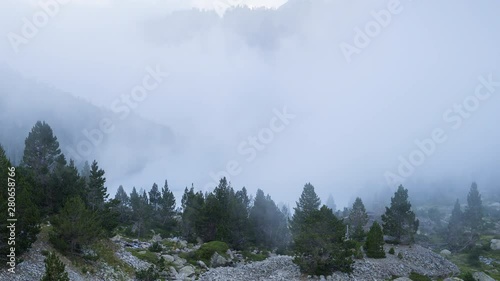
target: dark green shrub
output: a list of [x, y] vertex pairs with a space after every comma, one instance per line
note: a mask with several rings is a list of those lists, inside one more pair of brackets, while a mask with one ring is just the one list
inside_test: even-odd
[[160, 278], [159, 273], [156, 268], [152, 265], [147, 269], [136, 271], [136, 279], [142, 281], [155, 281]]
[[[158, 255], [152, 252], [136, 249], [127, 249], [132, 255], [144, 261], [148, 262], [152, 264], [156, 264], [158, 260]], [[141, 253], [144, 252], [146, 253]]]
[[399, 259], [403, 259], [403, 256], [401, 252], [399, 252], [397, 256]]
[[481, 249], [476, 247], [471, 250], [467, 256], [467, 263], [472, 266], [477, 267], [479, 267], [481, 264], [479, 258], [481, 254], [482, 250]]
[[462, 278], [465, 281], [475, 281], [475, 280], [471, 272], [467, 272], [460, 275], [461, 280]]
[[230, 247], [224, 242], [217, 241], [213, 241], [203, 244], [196, 252], [196, 256], [198, 260], [202, 260], [206, 263], [208, 263], [210, 259], [216, 251], [219, 255], [225, 256], [227, 251]]
[[392, 247], [391, 247], [388, 253], [392, 255], [395, 255], [395, 249]]
[[381, 226], [376, 222], [374, 222], [369, 231], [367, 235], [365, 246], [366, 253], [368, 257], [378, 259], [387, 257], [385, 255], [384, 247], [383, 232]]
[[70, 280], [68, 274], [65, 270], [65, 266], [53, 251], [52, 253], [49, 253], [45, 260], [45, 274], [41, 280], [42, 281], [68, 281]]
[[409, 277], [412, 281], [432, 281], [432, 279], [427, 276], [419, 274], [415, 272], [412, 272]]
[[255, 254], [247, 250], [245, 251], [243, 251], [242, 254], [245, 258], [246, 259], [252, 261], [262, 261], [264, 260], [269, 256], [264, 253], [265, 252]]
[[148, 251], [155, 252], [160, 252], [164, 249], [163, 248], [159, 243], [160, 242], [154, 242], [148, 249], [150, 250]]

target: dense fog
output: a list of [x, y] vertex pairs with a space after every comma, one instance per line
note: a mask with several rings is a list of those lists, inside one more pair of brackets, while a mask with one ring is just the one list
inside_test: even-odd
[[[500, 3], [492, 0], [474, 2], [376, 1], [235, 1], [215, 0], [117, 1], [61, 1], [47, 8], [51, 14], [45, 20], [37, 17], [46, 12], [37, 1], [5, 0], [0, 4], [0, 93], [0, 141], [13, 161], [20, 161], [24, 139], [37, 120], [47, 120], [60, 140], [63, 153], [80, 165], [95, 158], [106, 172], [108, 190], [113, 195], [121, 183], [128, 192], [134, 187], [149, 189], [154, 182], [161, 184], [167, 178], [177, 197], [192, 182], [197, 189], [210, 190], [226, 175], [236, 189], [245, 186], [252, 195], [260, 187], [278, 202], [293, 205], [306, 182], [312, 182], [323, 202], [331, 192], [339, 208], [348, 205], [360, 194], [366, 202], [381, 200], [387, 201], [401, 182], [410, 190], [410, 197], [421, 201], [442, 199], [451, 205], [457, 196], [465, 196], [472, 181], [476, 181], [484, 194], [499, 188], [498, 158], [500, 135], [497, 122], [500, 118], [500, 57], [498, 36]], [[84, 154], [77, 151], [96, 137]], [[224, 10], [228, 3], [238, 6]]]

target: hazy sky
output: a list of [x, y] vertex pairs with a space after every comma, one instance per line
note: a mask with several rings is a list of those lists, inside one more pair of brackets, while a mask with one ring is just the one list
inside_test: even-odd
[[[364, 190], [396, 186], [386, 182], [387, 171], [400, 176], [398, 169], [404, 159], [427, 152], [414, 142], [434, 137], [439, 140], [410, 176], [401, 177], [416, 190], [419, 178], [429, 182], [452, 178], [468, 186], [472, 180], [492, 188], [498, 178], [500, 86], [483, 80], [500, 81], [499, 1], [489, 0], [477, 2], [463, 1], [330, 1], [324, 0], [302, 1], [227, 0], [67, 1], [32, 38], [19, 45], [17, 54], [11, 44], [12, 32], [21, 36], [25, 18], [32, 22], [33, 16], [43, 10], [36, 1], [4, 0], [0, 4], [0, 60], [19, 72], [107, 108], [142, 83], [147, 67], [158, 68], [170, 75], [134, 109], [141, 116], [170, 127], [180, 141], [176, 154], [167, 154], [160, 148], [161, 161], [151, 163], [139, 174], [123, 176], [113, 170], [113, 148], [99, 160], [108, 172], [108, 185], [113, 195], [118, 185], [150, 188], [153, 182], [162, 183], [166, 177], [176, 189], [193, 183], [197, 189], [212, 185], [210, 174], [225, 170], [237, 161], [240, 173], [230, 179], [236, 188], [246, 187], [253, 193], [260, 187], [278, 201], [294, 202], [300, 193], [305, 182], [312, 182], [323, 199], [331, 192], [341, 207]], [[276, 131], [269, 143], [252, 148], [248, 138], [268, 133], [277, 111], [285, 109], [294, 117]], [[222, 19], [213, 11], [230, 3], [272, 8], [227, 10]], [[355, 51], [347, 60], [342, 50], [348, 45]], [[479, 92], [483, 100], [474, 95], [478, 85], [483, 85]], [[371, 32], [372, 36], [358, 34], [357, 29]], [[380, 23], [373, 25], [376, 17]]]

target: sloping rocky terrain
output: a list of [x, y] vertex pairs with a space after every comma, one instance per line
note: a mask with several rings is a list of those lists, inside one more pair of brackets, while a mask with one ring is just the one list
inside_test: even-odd
[[[272, 255], [264, 261], [256, 262], [245, 262], [237, 252], [230, 253], [231, 259], [224, 261], [233, 266], [210, 268], [201, 261], [195, 266], [176, 254], [192, 250], [183, 240], [162, 239], [170, 243], [175, 242], [178, 246], [171, 250], [170, 254], [158, 253], [171, 265], [162, 276], [167, 280], [178, 280], [233, 281], [237, 280], [246, 281], [268, 280], [273, 281], [295, 281], [308, 279], [308, 276], [301, 275], [298, 267], [292, 261], [292, 257]], [[362, 280], [386, 280], [396, 276], [406, 277], [412, 272], [428, 276], [434, 279], [454, 276], [459, 273], [457, 266], [447, 260], [440, 255], [417, 245], [412, 246], [394, 246], [395, 255], [388, 254], [386, 259], [362, 259], [355, 262], [353, 274], [336, 273], [331, 276], [309, 277], [314, 279], [347, 281]], [[0, 273], [0, 280], [28, 281], [40, 280], [44, 273], [44, 259], [43, 252], [53, 250], [42, 233], [30, 251], [23, 256], [24, 261], [17, 266], [17, 272], [14, 276], [5, 272]], [[117, 268], [98, 261], [91, 272], [84, 273], [80, 268], [76, 268], [67, 258], [61, 258], [65, 264], [71, 280], [131, 280], [130, 275]], [[152, 242], [133, 241], [117, 238], [112, 241], [119, 248], [114, 254], [117, 258], [135, 270], [145, 269], [149, 267], [150, 263], [138, 258], [128, 250], [133, 249], [145, 253]], [[217, 254], [212, 260], [212, 263], [224, 258]], [[386, 252], [390, 247], [386, 245]]]
[[[459, 273], [458, 267], [439, 255], [418, 245], [410, 246], [395, 246], [395, 255], [388, 254], [386, 259], [367, 259], [357, 260], [354, 267], [354, 271], [352, 275], [340, 273], [336, 273], [331, 276], [323, 276], [318, 278], [325, 280], [351, 281], [360, 280], [385, 280], [390, 279], [394, 276], [409, 276], [411, 272], [414, 272], [434, 278], [453, 276]], [[202, 275], [200, 279], [205, 281], [228, 280], [268, 280], [272, 281], [289, 280], [293, 281], [303, 280], [298, 268], [292, 261], [291, 257], [283, 256], [269, 257], [265, 261], [242, 265], [230, 268], [226, 267], [213, 269]], [[401, 253], [402, 258], [398, 258], [398, 253]], [[390, 247], [386, 247], [387, 252]]]

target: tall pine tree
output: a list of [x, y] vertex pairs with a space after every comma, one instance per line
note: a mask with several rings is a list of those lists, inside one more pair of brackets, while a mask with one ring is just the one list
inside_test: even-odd
[[314, 211], [319, 209], [321, 203], [320, 199], [315, 192], [314, 186], [307, 182], [304, 187], [300, 198], [298, 202], [296, 202], [296, 206], [294, 209], [294, 213], [290, 222], [290, 225], [292, 233], [297, 226], [308, 214]]
[[451, 249], [457, 249], [462, 247], [465, 241], [464, 230], [465, 232], [464, 223], [464, 215], [461, 209], [461, 207], [458, 199], [457, 199], [454, 206], [448, 225], [447, 233], [446, 234], [446, 238], [447, 242]]
[[350, 233], [351, 238], [360, 242], [364, 240], [365, 235], [364, 228], [368, 221], [368, 216], [364, 205], [361, 198], [357, 197], [355, 201], [349, 215], [348, 220], [349, 225], [351, 234]]
[[386, 257], [383, 245], [384, 245], [383, 232], [383, 231], [380, 225], [375, 221], [372, 225], [367, 235], [365, 246], [366, 255], [371, 258], [375, 258], [377, 259]]
[[169, 188], [167, 179], [161, 191], [161, 196], [159, 200], [160, 210], [160, 215], [161, 221], [163, 228], [167, 231], [172, 231], [176, 225], [176, 221], [174, 217], [176, 213], [175, 210], [176, 206], [176, 202], [175, 197], [173, 193]]
[[92, 211], [102, 210], [104, 208], [104, 204], [109, 195], [105, 186], [106, 178], [104, 177], [105, 171], [99, 168], [97, 161], [94, 160], [91, 166], [90, 174], [87, 186], [87, 203], [89, 207]]
[[59, 143], [51, 128], [47, 123], [38, 121], [32, 129], [25, 141], [25, 148], [23, 158], [21, 165], [31, 177], [30, 181], [32, 186], [36, 186], [35, 195], [36, 202], [42, 209], [45, 214], [49, 214], [55, 209], [54, 205], [56, 201], [55, 195], [57, 194], [50, 182], [51, 175], [56, 167], [57, 162], [63, 162], [61, 151], [59, 147]]
[[418, 230], [419, 222], [414, 213], [411, 209], [411, 205], [408, 199], [408, 191], [401, 184], [392, 198], [390, 207], [386, 207], [386, 212], [382, 217], [384, 233], [395, 238], [395, 242], [402, 243], [410, 243], [414, 242], [414, 236]]
[[483, 209], [481, 196], [479, 192], [477, 184], [474, 182], [471, 186], [467, 199], [467, 207], [465, 211], [465, 217], [468, 228], [469, 226], [473, 232], [478, 232], [482, 229], [483, 225]]

